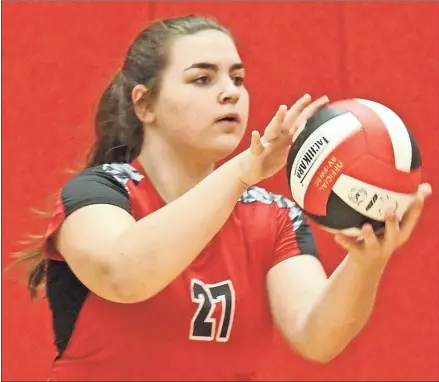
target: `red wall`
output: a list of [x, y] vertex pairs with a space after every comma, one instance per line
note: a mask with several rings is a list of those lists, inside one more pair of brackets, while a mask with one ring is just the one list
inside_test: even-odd
[[[91, 140], [93, 111], [101, 90], [117, 68], [130, 41], [150, 19], [193, 12], [212, 15], [233, 29], [239, 41], [243, 58], [248, 67], [248, 82], [252, 98], [251, 128], [262, 129], [279, 102], [292, 102], [306, 91], [316, 96], [325, 93], [334, 99], [352, 96], [374, 99], [395, 109], [412, 129], [421, 149], [424, 161], [424, 179], [432, 183], [436, 193], [431, 199], [412, 240], [394, 257], [384, 278], [373, 317], [364, 332], [331, 364], [322, 366], [312, 365], [287, 352], [281, 345], [273, 356], [276, 368], [266, 377], [303, 380], [437, 380], [439, 376], [439, 311], [438, 203], [439, 47], [439, 3], [243, 3], [169, 3], [103, 3], [7, 2], [3, 4], [2, 140], [3, 190], [2, 266], [9, 262], [8, 253], [19, 249], [17, 242], [27, 231], [44, 229], [44, 220], [30, 219], [29, 208], [37, 206], [69, 176], [63, 170], [79, 163]], [[46, 379], [53, 355], [50, 316], [45, 302], [30, 303], [22, 287], [16, 282], [2, 277], [2, 380]], [[335, 245], [331, 236], [314, 229], [325, 268], [331, 272], [342, 258], [344, 252]], [[288, 193], [283, 173], [264, 184], [274, 191]]]

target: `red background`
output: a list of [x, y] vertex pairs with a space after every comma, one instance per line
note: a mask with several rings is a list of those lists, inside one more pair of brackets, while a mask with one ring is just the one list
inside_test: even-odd
[[[195, 12], [214, 16], [234, 31], [248, 69], [248, 84], [252, 98], [250, 127], [262, 130], [279, 103], [292, 102], [307, 91], [315, 96], [326, 94], [333, 100], [352, 96], [371, 99], [384, 103], [398, 112], [412, 130], [420, 146], [424, 164], [424, 179], [431, 183], [437, 193], [431, 198], [411, 241], [393, 259], [384, 277], [373, 316], [367, 327], [342, 355], [329, 365], [314, 365], [292, 355], [279, 344], [272, 378], [303, 380], [439, 380], [439, 303], [438, 210], [439, 40], [439, 3], [313, 3], [168, 3], [134, 3], [3, 2], [2, 143], [3, 179], [2, 200], [2, 266], [9, 261], [8, 253], [19, 249], [17, 242], [27, 232], [45, 229], [45, 221], [30, 218], [29, 208], [37, 206], [68, 178], [65, 169], [80, 164], [92, 138], [92, 117], [99, 95], [118, 67], [131, 40], [152, 19]], [[54, 352], [49, 312], [45, 302], [30, 303], [21, 285], [2, 277], [2, 380], [47, 379]], [[325, 267], [330, 273], [344, 256], [330, 235], [314, 229]], [[283, 172], [264, 184], [273, 191], [288, 194], [284, 175]]]

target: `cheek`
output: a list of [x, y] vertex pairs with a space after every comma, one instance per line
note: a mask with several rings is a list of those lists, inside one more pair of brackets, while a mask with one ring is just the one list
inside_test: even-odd
[[182, 97], [177, 99], [168, 97], [167, 99], [162, 99], [160, 102], [160, 107], [157, 111], [157, 121], [160, 128], [164, 130], [175, 139], [187, 141], [188, 140], [193, 140], [195, 136], [197, 136], [201, 134], [204, 127], [208, 121], [207, 107], [203, 107], [203, 104], [190, 99], [190, 97]]
[[173, 98], [168, 98], [167, 102], [164, 102], [163, 112], [168, 114], [166, 115], [171, 118], [179, 125], [194, 125], [197, 121], [199, 125], [201, 121], [205, 121], [209, 114], [208, 111], [208, 107], [202, 99], [197, 99], [192, 95], [181, 95], [175, 94]]
[[247, 127], [248, 118], [249, 114], [249, 105], [250, 107], [249, 96], [247, 90], [244, 90], [241, 96], [239, 108], [240, 113], [242, 116], [243, 123], [244, 127]]

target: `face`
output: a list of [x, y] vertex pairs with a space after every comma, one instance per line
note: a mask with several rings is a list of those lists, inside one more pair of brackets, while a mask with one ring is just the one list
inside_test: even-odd
[[244, 70], [236, 47], [232, 39], [223, 32], [211, 30], [200, 32], [196, 34], [177, 38], [173, 43], [170, 49], [168, 61], [168, 66], [163, 75], [162, 84], [158, 98], [153, 107], [155, 133], [160, 135], [177, 150], [193, 153], [199, 155], [211, 156], [216, 161], [229, 154], [236, 148], [243, 136], [248, 120], [249, 99], [247, 91], [244, 85]]

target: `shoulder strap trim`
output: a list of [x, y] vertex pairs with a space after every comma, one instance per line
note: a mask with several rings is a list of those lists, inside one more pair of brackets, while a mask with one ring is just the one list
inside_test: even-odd
[[137, 171], [134, 167], [129, 164], [125, 163], [112, 163], [110, 164], [103, 164], [102, 169], [106, 172], [110, 174], [125, 186], [130, 179], [137, 185], [145, 177], [141, 173]]

